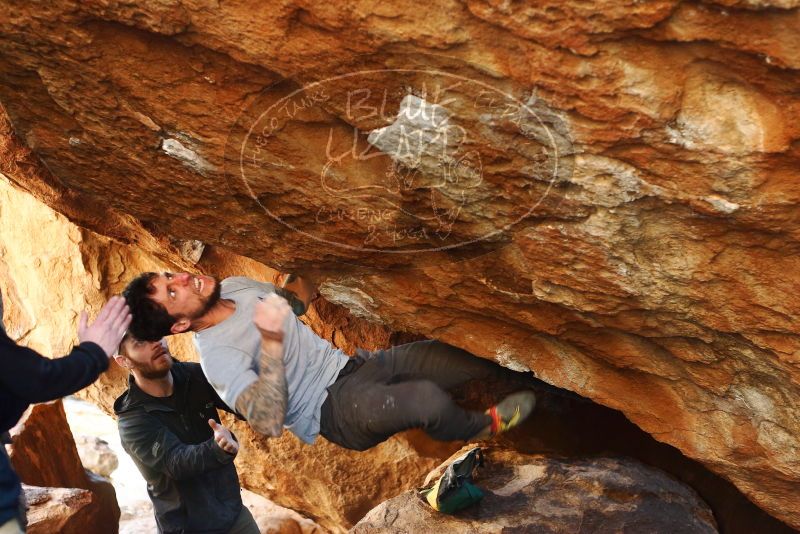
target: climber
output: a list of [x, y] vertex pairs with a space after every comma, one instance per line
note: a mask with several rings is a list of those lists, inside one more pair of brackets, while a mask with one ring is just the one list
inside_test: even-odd
[[[131, 320], [127, 305], [122, 297], [112, 297], [101, 310], [93, 324], [89, 325], [85, 311], [81, 316], [78, 331], [79, 344], [65, 358], [47, 359], [31, 349], [19, 346], [7, 335], [2, 325], [3, 312], [2, 297], [0, 293], [0, 432], [3, 443], [9, 443], [8, 430], [12, 428], [30, 404], [51, 401], [76, 392], [94, 382], [108, 367], [109, 358], [114, 352]], [[23, 532], [26, 524], [24, 505], [20, 505], [23, 496], [20, 481], [11, 466], [4, 445], [0, 444], [0, 534], [18, 534]]]
[[233, 413], [210, 386], [198, 364], [174, 361], [164, 341], [139, 341], [128, 334], [123, 340], [119, 353], [114, 358], [121, 367], [129, 371], [128, 388], [115, 402], [114, 408], [117, 415], [121, 442], [146, 481], [159, 532], [165, 533], [212, 532], [235, 534], [259, 534], [259, 529], [248, 509], [242, 502], [238, 475], [233, 461], [240, 447], [234, 435], [220, 423], [217, 408]]
[[532, 412], [536, 398], [531, 391], [516, 392], [485, 412], [464, 410], [455, 404], [445, 390], [472, 379], [493, 377], [506, 371], [502, 367], [438, 341], [422, 341], [371, 352], [359, 349], [353, 359], [320, 337], [290, 313], [290, 301], [298, 314], [309, 305], [310, 293], [303, 300], [269, 284], [242, 277], [228, 278], [220, 282], [213, 277], [168, 273], [143, 273], [129, 283], [124, 293], [134, 316], [130, 331], [139, 339], [158, 340], [164, 335], [193, 331], [203, 370], [223, 400], [238, 411], [258, 433], [274, 437], [287, 428], [306, 443], [313, 443], [318, 434], [347, 449], [365, 450], [408, 428], [423, 428], [432, 438], [445, 441], [487, 438], [517, 425]]

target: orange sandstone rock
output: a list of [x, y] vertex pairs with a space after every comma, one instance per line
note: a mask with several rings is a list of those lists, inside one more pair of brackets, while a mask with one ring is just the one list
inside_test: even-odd
[[[691, 2], [547, 2], [534, 5], [490, 2], [294, 3], [118, 3], [98, 2], [30, 4], [16, 0], [0, 4], [0, 100], [5, 111], [0, 169], [13, 181], [83, 226], [155, 252], [173, 239], [219, 246], [279, 269], [313, 276], [326, 299], [395, 331], [410, 331], [449, 342], [620, 410], [635, 424], [731, 481], [763, 509], [799, 529], [800, 454], [798, 303], [798, 218], [800, 151], [797, 3], [790, 0]], [[154, 262], [119, 255], [105, 262], [87, 284], [116, 291], [138, 270]], [[473, 244], [424, 254], [397, 254], [403, 248], [470, 242]]]

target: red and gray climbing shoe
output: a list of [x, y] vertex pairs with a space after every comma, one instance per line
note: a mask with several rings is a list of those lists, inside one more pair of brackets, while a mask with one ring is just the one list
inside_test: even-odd
[[535, 407], [536, 403], [536, 399], [535, 394], [531, 391], [519, 391], [508, 396], [499, 403], [487, 410], [487, 414], [492, 418], [491, 431], [492, 436], [508, 430], [517, 426], [529, 416]]

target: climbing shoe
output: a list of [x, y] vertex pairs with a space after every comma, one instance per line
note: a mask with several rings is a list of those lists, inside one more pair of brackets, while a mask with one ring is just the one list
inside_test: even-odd
[[535, 394], [531, 391], [519, 391], [508, 396], [499, 403], [487, 410], [487, 413], [492, 419], [490, 431], [492, 436], [508, 430], [517, 426], [529, 416], [535, 407], [536, 401]]

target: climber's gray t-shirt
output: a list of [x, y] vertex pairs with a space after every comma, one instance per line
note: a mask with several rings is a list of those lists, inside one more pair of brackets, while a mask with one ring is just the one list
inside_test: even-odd
[[[196, 333], [194, 339], [200, 355], [202, 369], [211, 384], [228, 406], [235, 407], [239, 394], [258, 378], [258, 372], [261, 336], [253, 321], [254, 310], [259, 298], [275, 291], [275, 285], [260, 282], [244, 277], [232, 277], [221, 281], [221, 298], [233, 300], [236, 304], [235, 312], [221, 323]], [[321, 407], [327, 395], [327, 387], [333, 383], [348, 360], [348, 356], [317, 335], [290, 313], [284, 322], [283, 356], [288, 392], [288, 400], [284, 426], [306, 443], [313, 443], [319, 431]]]

